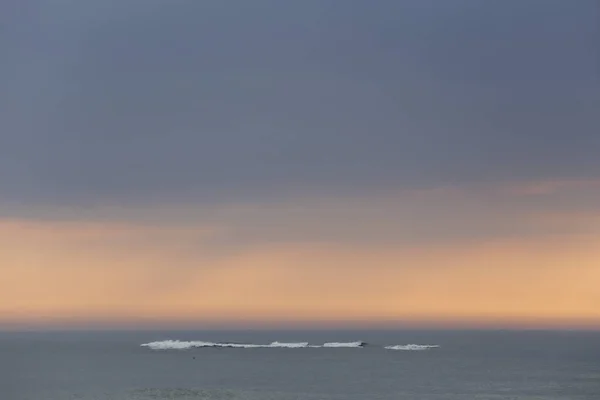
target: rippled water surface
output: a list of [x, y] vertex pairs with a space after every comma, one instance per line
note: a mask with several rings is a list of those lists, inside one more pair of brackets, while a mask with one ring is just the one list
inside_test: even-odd
[[[600, 400], [600, 332], [481, 332], [469, 331], [427, 332], [423, 331], [233, 332], [188, 332], [0, 333], [0, 400], [62, 400], [233, 399], [269, 400], [416, 399], [497, 399], [528, 400], [539, 399]], [[140, 346], [149, 343], [162, 343], [162, 346]], [[342, 346], [323, 346], [328, 343], [336, 343]], [[199, 347], [193, 343], [209, 343]]]

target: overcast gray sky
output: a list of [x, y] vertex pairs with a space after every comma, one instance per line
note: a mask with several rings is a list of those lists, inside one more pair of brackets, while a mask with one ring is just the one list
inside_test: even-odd
[[461, 183], [592, 177], [600, 175], [600, 7], [595, 0], [518, 0], [495, 1], [465, 0], [312, 0], [298, 1], [260, 0], [174, 1], [154, 0], [53, 1], [13, 0], [0, 3], [0, 200], [28, 204], [132, 203], [149, 200], [182, 202], [223, 201], [285, 190], [360, 192], [375, 188], [411, 188]]
[[2, 326], [86, 324], [112, 326], [209, 321], [428, 321], [519, 326], [524, 321], [573, 327], [600, 322], [598, 290], [600, 237], [600, 2], [593, 0], [0, 0], [0, 330]]

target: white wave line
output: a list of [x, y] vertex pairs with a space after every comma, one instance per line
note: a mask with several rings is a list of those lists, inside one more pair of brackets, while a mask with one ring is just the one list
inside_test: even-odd
[[394, 350], [415, 351], [419, 351], [431, 349], [441, 347], [438, 345], [427, 345], [411, 344], [407, 344], [405, 345], [396, 345], [386, 346], [383, 348], [390, 350]]
[[360, 348], [365, 346], [366, 342], [328, 342], [321, 345], [311, 345], [307, 342], [280, 342], [276, 341], [269, 344], [251, 344], [220, 342], [192, 341], [167, 340], [157, 341], [141, 344], [142, 347], [147, 347], [154, 350], [165, 350], [172, 349], [181, 350], [193, 348], [213, 347], [220, 348]]
[[[141, 346], [149, 348], [153, 350], [181, 350], [193, 348], [202, 348], [206, 347], [221, 348], [243, 348], [247, 349], [258, 348], [362, 348], [368, 344], [362, 341], [348, 342], [327, 342], [321, 345], [311, 345], [307, 342], [283, 342], [275, 341], [269, 344], [236, 343], [226, 342], [190, 341], [170, 340], [164, 340], [162, 341], [156, 341], [142, 344]], [[408, 344], [390, 345], [382, 347], [387, 350], [414, 351], [419, 351], [441, 347], [438, 345]]]
[[331, 342], [325, 343], [321, 346], [323, 347], [330, 348], [358, 348], [363, 347], [367, 344], [364, 342], [358, 341], [356, 342]]

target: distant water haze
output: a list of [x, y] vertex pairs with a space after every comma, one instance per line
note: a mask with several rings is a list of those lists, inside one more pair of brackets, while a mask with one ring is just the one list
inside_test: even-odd
[[[0, 394], [10, 400], [61, 400], [65, 399], [98, 400], [148, 400], [155, 399], [204, 400], [216, 399], [247, 400], [351, 400], [371, 399], [388, 400], [437, 399], [458, 400], [469, 398], [529, 400], [581, 399], [590, 400], [597, 398], [600, 348], [598, 334], [589, 332], [509, 331], [455, 331], [393, 330], [381, 331], [370, 329], [361, 331], [336, 330], [322, 331], [297, 330], [279, 331], [190, 331], [64, 332], [0, 333]], [[236, 344], [240, 346], [185, 346], [202, 341], [206, 344]], [[320, 347], [299, 346], [304, 342], [316, 345], [337, 342], [338, 346]], [[162, 343], [163, 348], [154, 350], [140, 344]], [[351, 341], [362, 340], [369, 344], [361, 347]], [[275, 342], [288, 345], [260, 346]], [[424, 348], [417, 345], [430, 344], [439, 346]]]

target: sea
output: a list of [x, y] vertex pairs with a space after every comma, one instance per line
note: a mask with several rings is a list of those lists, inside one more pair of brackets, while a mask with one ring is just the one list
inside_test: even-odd
[[600, 332], [564, 331], [422, 331], [415, 330], [345, 331], [220, 331], [46, 332], [0, 332], [0, 400], [191, 400], [208, 399], [231, 400], [391, 400], [600, 400]]

